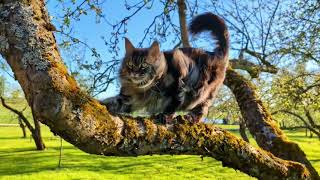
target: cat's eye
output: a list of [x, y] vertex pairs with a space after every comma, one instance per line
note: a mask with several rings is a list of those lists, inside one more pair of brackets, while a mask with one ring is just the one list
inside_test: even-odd
[[141, 66], [143, 68], [147, 68], [148, 66], [148, 64], [146, 63], [142, 63]]
[[131, 68], [133, 67], [133, 65], [132, 61], [128, 61], [127, 64], [128, 67]]

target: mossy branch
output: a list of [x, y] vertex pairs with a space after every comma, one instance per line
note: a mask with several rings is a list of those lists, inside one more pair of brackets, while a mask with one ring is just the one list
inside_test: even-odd
[[276, 156], [283, 159], [290, 160], [302, 163], [308, 168], [312, 175], [312, 179], [320, 179], [320, 178], [317, 172], [308, 160], [305, 154], [302, 150], [296, 143], [288, 141], [287, 137], [285, 135], [277, 125], [257, 94], [255, 90], [255, 86], [235, 71], [229, 67], [224, 84], [228, 86], [234, 94], [247, 127], [252, 135], [254, 136], [257, 143], [260, 147], [266, 150], [272, 152]]

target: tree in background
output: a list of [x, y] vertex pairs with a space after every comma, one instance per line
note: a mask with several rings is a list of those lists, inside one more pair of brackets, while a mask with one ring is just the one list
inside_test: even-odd
[[5, 88], [5, 78], [2, 76], [0, 76], [0, 96], [4, 96]]
[[[40, 121], [36, 119], [33, 117], [34, 122], [33, 120], [34, 128], [32, 125], [24, 114], [23, 111], [27, 108], [24, 108], [24, 110], [20, 111], [12, 107], [6, 103], [5, 99], [2, 96], [0, 97], [2, 106], [14, 113], [18, 116], [18, 118], [19, 124], [23, 132], [23, 137], [26, 137], [26, 133], [25, 128], [26, 126], [30, 132], [36, 146], [36, 149], [39, 150], [43, 150], [45, 149], [45, 145], [42, 138], [41, 133]], [[13, 99], [15, 102], [20, 101], [19, 103], [21, 103], [21, 97], [19, 101], [15, 98]], [[16, 102], [15, 104], [17, 104]]]
[[[305, 63], [301, 64], [297, 64], [296, 68], [292, 71], [285, 70], [280, 73], [274, 80], [272, 89], [274, 94], [273, 95], [275, 104], [274, 113], [284, 113], [293, 116], [296, 121], [291, 123], [305, 126], [308, 129], [315, 134], [320, 138], [320, 119], [319, 121], [320, 113], [319, 111], [320, 107], [319, 91], [320, 89], [320, 76], [319, 72], [307, 68]], [[289, 124], [288, 120], [286, 123]]]

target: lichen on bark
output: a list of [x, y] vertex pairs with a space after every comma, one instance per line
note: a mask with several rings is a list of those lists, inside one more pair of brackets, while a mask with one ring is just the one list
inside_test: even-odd
[[[21, 59], [23, 63], [23, 67], [25, 68], [29, 65], [35, 65], [36, 70], [43, 70], [48, 67], [49, 63], [45, 61], [39, 61], [43, 53], [42, 50], [49, 46], [39, 43], [39, 36], [36, 36], [39, 27], [33, 22], [33, 8], [30, 6], [23, 6], [21, 2], [13, 2], [2, 6], [0, 10], [2, 19], [1, 20], [2, 24], [7, 28], [5, 30], [8, 38], [16, 37], [17, 42], [15, 44], [14, 48], [25, 52]], [[10, 18], [11, 24], [7, 20]], [[38, 60], [33, 59], [38, 56]], [[12, 12], [16, 13], [13, 16]], [[11, 22], [14, 21], [14, 23]]]
[[6, 52], [9, 48], [9, 44], [7, 39], [6, 38], [6, 37], [0, 35], [0, 52]]

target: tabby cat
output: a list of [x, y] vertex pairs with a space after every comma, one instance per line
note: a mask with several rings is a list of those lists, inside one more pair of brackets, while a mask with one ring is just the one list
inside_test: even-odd
[[111, 113], [120, 114], [126, 114], [142, 110], [150, 115], [160, 115], [168, 121], [176, 111], [186, 111], [189, 113], [184, 116], [193, 123], [201, 121], [202, 117], [207, 114], [208, 109], [224, 80], [226, 69], [228, 65], [229, 35], [227, 28], [223, 19], [211, 13], [207, 13], [198, 16], [192, 20], [189, 31], [194, 35], [204, 31], [210, 31], [212, 35], [217, 41], [214, 51], [210, 52], [195, 48], [180, 48], [169, 51], [160, 52], [159, 42], [154, 41], [150, 48], [135, 48], [129, 40], [125, 37], [125, 46], [126, 52], [119, 73], [121, 88], [119, 95], [102, 101]]

